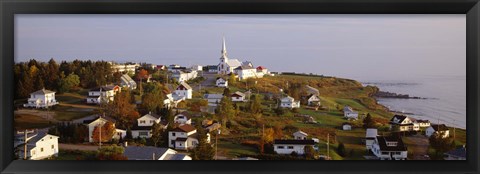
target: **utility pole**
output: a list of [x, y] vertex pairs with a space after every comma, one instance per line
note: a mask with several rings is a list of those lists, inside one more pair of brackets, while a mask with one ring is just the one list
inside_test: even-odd
[[327, 135], [327, 160], [331, 159], [329, 157], [329, 132]]
[[220, 135], [221, 131], [219, 128], [217, 131], [217, 134], [215, 138], [216, 138], [215, 147], [216, 145], [215, 150], [215, 160], [219, 159], [218, 158], [218, 153], [217, 155], [218, 147], [218, 136]]
[[29, 132], [26, 128], [24, 131], [24, 160], [27, 160], [27, 141], [28, 135], [26, 134], [31, 133], [35, 132], [33, 130]]
[[455, 139], [456, 135], [455, 137], [456, 132], [454, 131], [456, 131], [455, 120], [454, 118], [453, 122], [454, 120], [453, 129], [453, 137], [454, 141]]

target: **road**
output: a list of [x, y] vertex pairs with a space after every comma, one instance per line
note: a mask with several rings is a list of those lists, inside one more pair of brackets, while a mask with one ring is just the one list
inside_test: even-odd
[[[212, 87], [215, 86], [216, 80], [216, 75], [218, 74], [214, 73], [203, 72], [203, 77], [206, 79], [200, 83], [202, 88], [208, 87]], [[192, 86], [194, 91], [199, 91], [200, 85], [196, 84]]]

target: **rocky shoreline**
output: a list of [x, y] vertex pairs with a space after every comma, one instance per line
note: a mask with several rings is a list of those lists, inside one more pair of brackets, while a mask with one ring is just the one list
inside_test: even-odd
[[381, 91], [377, 91], [373, 96], [377, 98], [389, 98], [406, 99], [426, 99], [428, 98], [424, 98], [415, 96], [411, 96], [407, 94], [399, 94], [391, 92]]

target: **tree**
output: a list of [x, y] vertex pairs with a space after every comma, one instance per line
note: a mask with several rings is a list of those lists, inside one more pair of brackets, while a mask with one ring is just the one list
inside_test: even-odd
[[126, 133], [125, 139], [128, 140], [132, 140], [133, 138], [132, 132], [130, 128], [127, 128]]
[[338, 155], [342, 156], [343, 157], [347, 156], [346, 155], [346, 151], [345, 146], [344, 144], [340, 142], [337, 148], [337, 151]]
[[76, 87], [80, 84], [80, 80], [79, 76], [73, 73], [70, 74], [64, 78], [60, 79], [59, 88], [59, 92], [69, 92], [72, 88]]
[[136, 109], [136, 105], [132, 104], [132, 99], [131, 92], [127, 90], [121, 92], [114, 96], [114, 101], [112, 102], [108, 102], [103, 109], [99, 111], [101, 115], [102, 114], [104, 113], [111, 116], [118, 121], [118, 124], [122, 127], [131, 127], [136, 121], [140, 116]]
[[51, 58], [48, 63], [46, 70], [45, 69], [44, 73], [46, 77], [45, 82], [46, 85], [44, 86], [47, 87], [49, 89], [56, 89], [59, 78], [60, 73], [59, 70], [59, 66], [55, 61], [53, 58]]
[[258, 95], [252, 95], [250, 99], [248, 108], [249, 108], [250, 113], [254, 114], [261, 113], [262, 109], [261, 108], [261, 104], [262, 100], [260, 96]]
[[[101, 126], [96, 126], [93, 131], [92, 134], [92, 138], [94, 141], [95, 142], [99, 142], [101, 136], [101, 143], [102, 142], [107, 142], [111, 140], [115, 132], [115, 128], [112, 122], [107, 122]], [[101, 131], [101, 135], [100, 134]], [[101, 127], [101, 130], [100, 129]]]
[[197, 132], [199, 136], [199, 142], [197, 146], [190, 151], [190, 156], [191, 156], [193, 160], [213, 160], [215, 156], [215, 151], [211, 144], [207, 143], [207, 139], [205, 130], [200, 127], [198, 124]]
[[375, 127], [375, 123], [370, 114], [371, 113], [367, 113], [367, 116], [364, 118], [363, 123], [363, 128], [367, 129], [368, 128], [373, 128]]
[[228, 80], [228, 84], [232, 86], [234, 86], [236, 84], [236, 80], [235, 75], [234, 73], [230, 73], [229, 79]]
[[162, 125], [157, 123], [154, 123], [152, 127], [152, 134], [151, 139], [154, 144], [154, 145], [156, 148], [158, 144], [162, 144], [159, 142], [162, 140], [163, 130], [164, 130]]
[[99, 149], [98, 151], [97, 158], [99, 160], [128, 160], [128, 158], [124, 156], [123, 157], [124, 149], [124, 148], [120, 146], [114, 145], [110, 146], [105, 146]]
[[146, 78], [148, 78], [148, 71], [144, 69], [142, 69], [137, 73], [137, 77], [136, 75], [137, 79], [140, 81], [139, 85], [140, 95], [141, 97], [143, 93], [142, 92], [142, 82], [143, 82], [142, 80]]
[[269, 144], [273, 142], [274, 140], [274, 135], [275, 133], [273, 129], [272, 128], [268, 128], [261, 132], [261, 135], [262, 133], [259, 144], [260, 146], [260, 153], [263, 154], [265, 150], [265, 144]]
[[230, 92], [229, 88], [225, 88], [223, 92], [223, 96], [230, 96], [231, 94], [231, 90]]
[[226, 127], [226, 122], [230, 119], [232, 119], [235, 115], [235, 109], [233, 106], [232, 102], [229, 97], [224, 96], [219, 103], [218, 112], [219, 117], [222, 122], [222, 126]]
[[304, 150], [305, 158], [308, 160], [314, 160], [316, 155], [316, 153], [313, 147], [314, 146], [309, 145], [307, 146], [305, 146]]
[[445, 133], [443, 132], [439, 133], [435, 133], [430, 136], [429, 141], [430, 147], [434, 149], [435, 151], [435, 156], [438, 156], [448, 151], [453, 149], [452, 144], [453, 138], [447, 137], [449, 138], [444, 138]]

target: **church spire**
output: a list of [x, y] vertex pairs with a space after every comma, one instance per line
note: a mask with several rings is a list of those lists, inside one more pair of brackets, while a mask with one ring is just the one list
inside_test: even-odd
[[222, 52], [222, 57], [227, 57], [227, 52], [226, 47], [225, 38], [223, 35], [223, 42], [222, 49], [221, 54]]

